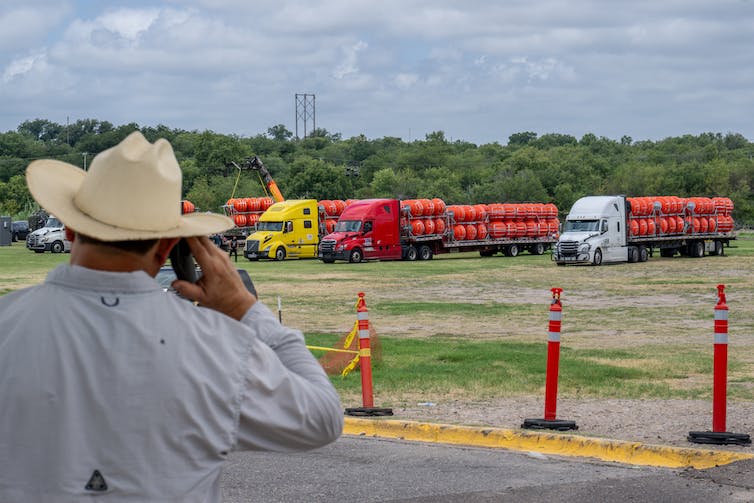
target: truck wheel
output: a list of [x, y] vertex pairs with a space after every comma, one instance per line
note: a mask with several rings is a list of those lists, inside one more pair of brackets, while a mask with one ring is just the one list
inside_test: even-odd
[[593, 265], [598, 266], [602, 265], [602, 253], [600, 249], [599, 248], [595, 250], [593, 261]]
[[63, 243], [59, 241], [56, 241], [51, 244], [50, 251], [53, 253], [62, 253], [64, 249], [64, 247]]
[[639, 253], [637, 248], [633, 246], [632, 246], [628, 248], [628, 262], [630, 263], [634, 263], [639, 261]]
[[511, 257], [515, 257], [518, 255], [519, 249], [517, 244], [511, 244], [507, 246], [505, 253], [505, 255]]
[[356, 248], [351, 251], [349, 258], [350, 263], [358, 263], [362, 261], [363, 257], [362, 252], [359, 248]]
[[275, 252], [275, 260], [278, 261], [282, 261], [284, 260], [286, 256], [286, 252], [284, 248], [282, 247], [278, 247]]
[[414, 261], [417, 260], [418, 256], [418, 251], [415, 246], [412, 245], [407, 248], [406, 253], [406, 259], [410, 261]]
[[724, 253], [723, 245], [722, 241], [718, 240], [717, 239], [714, 243], [714, 249], [713, 254], [717, 256], [722, 256]]
[[700, 258], [704, 256], [704, 242], [702, 241], [695, 241], [690, 245], [691, 247], [691, 256], [696, 258]]
[[426, 245], [422, 245], [419, 249], [419, 258], [422, 260], [431, 260], [433, 256], [433, 255], [432, 251], [430, 247]]
[[644, 246], [640, 246], [638, 250], [639, 260], [639, 262], [646, 262], [648, 259], [649, 254], [648, 253], [648, 249]]
[[543, 255], [545, 251], [545, 247], [543, 243], [537, 243], [533, 245], [532, 245], [529, 250], [531, 254], [538, 255]]

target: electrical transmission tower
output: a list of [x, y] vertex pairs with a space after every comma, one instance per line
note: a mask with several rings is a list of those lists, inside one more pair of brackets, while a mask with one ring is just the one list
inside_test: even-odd
[[297, 138], [300, 138], [299, 133], [299, 123], [302, 124], [304, 139], [307, 135], [307, 126], [311, 124], [310, 132], [316, 130], [316, 113], [315, 94], [295, 94], [296, 119], [295, 128], [295, 134]]

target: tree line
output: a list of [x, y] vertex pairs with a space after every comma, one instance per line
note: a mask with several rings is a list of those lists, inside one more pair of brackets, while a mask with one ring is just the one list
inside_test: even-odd
[[238, 170], [233, 164], [255, 155], [265, 163], [286, 198], [340, 199], [382, 197], [400, 198], [441, 198], [451, 205], [502, 202], [553, 202], [564, 216], [575, 200], [586, 195], [625, 194], [629, 196], [661, 195], [730, 197], [735, 203], [734, 216], [738, 226], [754, 226], [754, 145], [739, 133], [707, 133], [666, 138], [658, 141], [634, 141], [628, 135], [616, 140], [588, 133], [578, 139], [568, 134], [538, 134], [529, 131], [512, 134], [506, 144], [492, 143], [478, 145], [460, 140], [448, 140], [442, 131], [430, 132], [424, 139], [407, 142], [397, 137], [370, 139], [362, 135], [345, 139], [320, 127], [299, 140], [282, 123], [252, 137], [170, 128], [163, 125], [143, 126], [133, 123], [118, 126], [106, 121], [86, 119], [65, 126], [42, 118], [23, 122], [15, 130], [0, 134], [0, 214], [25, 219], [35, 208], [22, 173], [33, 159], [54, 158], [84, 168], [97, 153], [113, 146], [138, 129], [152, 142], [163, 137], [171, 142], [182, 169], [184, 195], [202, 211], [219, 211], [228, 198], [265, 196], [264, 187], [255, 172]]

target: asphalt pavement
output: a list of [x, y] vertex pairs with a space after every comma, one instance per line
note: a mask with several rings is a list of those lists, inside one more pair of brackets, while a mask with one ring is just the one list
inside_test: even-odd
[[567, 503], [614, 502], [661, 502], [702, 503], [754, 501], [754, 460], [737, 461], [721, 466], [701, 470], [693, 468], [669, 468], [602, 461], [587, 457], [547, 455], [538, 452], [392, 439], [382, 437], [345, 435], [334, 444], [307, 453], [232, 453], [221, 482], [226, 502], [308, 502], [312, 503], [341, 501], [362, 502], [528, 502], [554, 501]]

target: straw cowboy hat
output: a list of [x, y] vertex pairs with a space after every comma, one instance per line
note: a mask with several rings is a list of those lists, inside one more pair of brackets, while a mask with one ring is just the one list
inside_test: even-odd
[[150, 144], [139, 131], [132, 133], [119, 144], [95, 156], [86, 172], [76, 166], [56, 160], [38, 160], [31, 163], [26, 170], [27, 184], [32, 195], [40, 205], [70, 228], [77, 232], [102, 241], [116, 241], [197, 236], [218, 233], [233, 227], [233, 221], [224, 215], [208, 213], [181, 214], [182, 174], [170, 143], [162, 138]]

